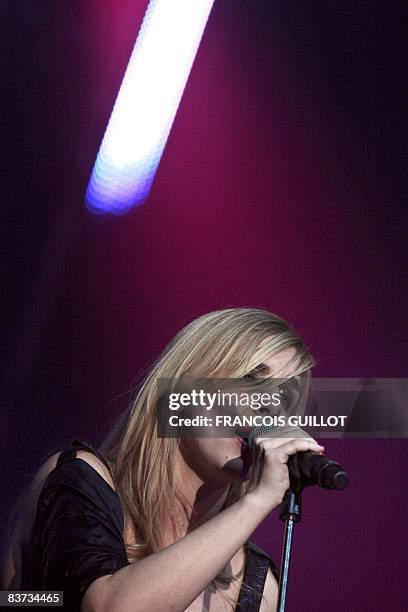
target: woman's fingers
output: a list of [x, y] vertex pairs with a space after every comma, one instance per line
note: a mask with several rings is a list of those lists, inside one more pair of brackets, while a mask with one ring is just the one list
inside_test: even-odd
[[304, 452], [309, 450], [317, 452], [321, 452], [324, 450], [324, 446], [320, 445], [317, 441], [312, 438], [293, 438], [289, 439], [285, 438], [277, 438], [273, 439], [269, 438], [257, 438], [253, 441], [253, 445], [257, 448], [259, 453], [264, 454], [264, 461], [272, 451], [272, 453], [282, 459], [282, 463], [286, 463], [289, 457], [299, 452]]

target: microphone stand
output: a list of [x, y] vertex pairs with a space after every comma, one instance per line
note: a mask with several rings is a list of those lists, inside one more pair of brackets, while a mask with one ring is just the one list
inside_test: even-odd
[[[310, 485], [317, 484], [324, 488], [341, 490], [345, 488], [349, 481], [348, 475], [338, 463], [332, 460], [326, 460], [321, 465], [313, 466], [313, 461], [307, 462], [302, 461], [302, 470], [300, 469], [298, 457], [300, 453], [290, 456], [288, 462], [290, 486], [286, 492], [281, 505], [279, 517], [285, 524], [285, 531], [280, 570], [277, 612], [285, 612], [286, 600], [294, 525], [301, 520], [301, 494], [304, 488]], [[255, 437], [272, 432], [275, 427], [261, 426], [253, 429], [248, 435], [241, 435], [250, 449]]]
[[289, 572], [294, 525], [301, 520], [302, 503], [301, 494], [304, 487], [301, 477], [300, 471], [297, 464], [297, 456], [295, 455], [288, 460], [293, 463], [289, 471], [290, 475], [290, 487], [286, 492], [281, 507], [279, 517], [285, 524], [284, 542], [282, 552], [279, 583], [277, 612], [285, 612], [286, 599], [288, 584]]
[[288, 463], [290, 483], [289, 489], [286, 492], [281, 505], [279, 517], [285, 524], [284, 546], [283, 544], [280, 573], [277, 612], [285, 612], [286, 599], [293, 533], [295, 524], [301, 520], [302, 503], [301, 494], [304, 488], [314, 484], [318, 484], [324, 488], [340, 490], [344, 489], [347, 485], [349, 481], [348, 475], [337, 462], [330, 460], [326, 460], [321, 468], [314, 471], [309, 465], [310, 474], [305, 474], [304, 465], [301, 471], [299, 464], [299, 452], [290, 457]]

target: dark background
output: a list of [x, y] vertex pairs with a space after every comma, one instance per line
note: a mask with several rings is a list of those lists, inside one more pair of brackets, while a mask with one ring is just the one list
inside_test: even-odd
[[[183, 325], [203, 312], [231, 306], [265, 307], [287, 318], [306, 341], [318, 361], [315, 376], [350, 377], [398, 377], [407, 376], [406, 295], [407, 231], [406, 225], [407, 149], [406, 74], [407, 2], [216, 0], [148, 202], [123, 217], [94, 217], [83, 207], [83, 193], [147, 4], [143, 1], [1, 0], [2, 126], [2, 259], [4, 266], [1, 407], [0, 419], [1, 515], [3, 525], [19, 492], [47, 454], [76, 437], [98, 444], [126, 403], [132, 383]], [[289, 610], [407, 610], [406, 584], [406, 442], [402, 440], [326, 441], [326, 449], [351, 472], [351, 484], [345, 492], [305, 491], [303, 520], [296, 529], [289, 601]], [[259, 528], [255, 538], [279, 563], [282, 527], [276, 516]]]

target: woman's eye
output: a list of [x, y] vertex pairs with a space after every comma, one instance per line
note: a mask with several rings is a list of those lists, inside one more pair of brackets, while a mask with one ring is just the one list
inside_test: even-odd
[[282, 390], [279, 391], [281, 399], [281, 404], [288, 405], [289, 405], [290, 401], [290, 395], [287, 390], [280, 389]]
[[259, 364], [259, 365], [242, 377], [245, 379], [249, 379], [253, 380], [256, 379], [265, 379], [268, 373], [269, 369], [268, 367], [267, 367], [263, 364]]

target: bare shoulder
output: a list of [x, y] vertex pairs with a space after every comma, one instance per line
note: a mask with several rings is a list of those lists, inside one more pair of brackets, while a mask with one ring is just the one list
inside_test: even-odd
[[76, 454], [76, 458], [80, 458], [86, 462], [98, 472], [115, 491], [115, 487], [111, 475], [107, 467], [96, 455], [89, 451], [82, 450], [78, 450]]

